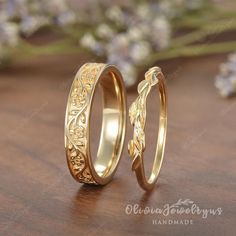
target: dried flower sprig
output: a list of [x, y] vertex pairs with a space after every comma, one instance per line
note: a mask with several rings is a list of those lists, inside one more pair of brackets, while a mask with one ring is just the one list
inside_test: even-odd
[[171, 6], [167, 4], [168, 1], [157, 3], [148, 3], [144, 1], [138, 2], [140, 3], [134, 5], [134, 3], [124, 7], [115, 6], [111, 6], [105, 9], [103, 19], [100, 19], [95, 31], [89, 31], [81, 38], [80, 42], [81, 46], [86, 48], [96, 53], [96, 54], [105, 56], [108, 62], [117, 65], [124, 75], [125, 81], [127, 86], [133, 85], [136, 81], [138, 69], [153, 51], [159, 51], [167, 48], [169, 45], [171, 34], [171, 25], [169, 19], [175, 15]]
[[[236, 17], [235, 12], [231, 13], [222, 11], [216, 11], [213, 15], [209, 8], [208, 1], [198, 0], [165, 0], [155, 1], [133, 0], [124, 5], [105, 4], [105, 1], [97, 0], [88, 0], [86, 10], [82, 9], [72, 10], [68, 7], [67, 0], [0, 0], [0, 67], [2, 62], [11, 55], [16, 56], [30, 56], [50, 54], [71, 53], [79, 53], [83, 50], [87, 50], [104, 58], [109, 62], [117, 65], [124, 75], [126, 85], [130, 86], [136, 83], [137, 75], [140, 70], [144, 65], [151, 64], [158, 60], [167, 59], [183, 56], [188, 57], [215, 53], [228, 52], [236, 49], [236, 42], [232, 41], [214, 43], [210, 42], [194, 44], [207, 37], [227, 31], [236, 29]], [[65, 37], [61, 40], [40, 46], [36, 46], [29, 44], [25, 38], [33, 34], [41, 28], [47, 26], [59, 26], [48, 28], [54, 31], [60, 27], [61, 32]], [[176, 37], [172, 38], [173, 32], [182, 27], [187, 27], [191, 29], [189, 33]]]
[[3, 59], [8, 56], [9, 51], [19, 45], [19, 43], [21, 40], [21, 36], [30, 36], [41, 28], [45, 26], [52, 25], [56, 25], [62, 27], [68, 24], [76, 22], [76, 17], [75, 13], [68, 8], [66, 1], [62, 0], [49, 0], [51, 1], [43, 0], [2, 0], [0, 3], [0, 64]]

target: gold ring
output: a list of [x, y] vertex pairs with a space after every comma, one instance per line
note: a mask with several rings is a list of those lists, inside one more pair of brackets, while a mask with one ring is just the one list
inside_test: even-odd
[[[146, 72], [145, 76], [145, 80], [141, 81], [138, 86], [138, 91], [139, 95], [135, 101], [132, 104], [129, 110], [129, 114], [131, 123], [134, 127], [133, 139], [129, 141], [128, 147], [128, 151], [133, 160], [132, 166], [132, 170], [135, 171], [138, 182], [141, 187], [145, 190], [150, 190], [154, 187], [160, 172], [161, 167], [163, 159], [165, 146], [167, 127], [167, 96], [166, 92], [165, 79], [159, 67], [153, 67]], [[151, 88], [156, 85], [159, 85], [160, 109], [159, 129], [157, 141], [157, 144], [154, 161], [152, 169], [151, 174], [148, 180], [146, 179], [145, 174], [144, 168], [143, 155], [145, 148], [145, 134], [144, 132], [146, 120], [146, 100]]]
[[[126, 95], [122, 76], [117, 68], [111, 65], [96, 63], [87, 63], [80, 68], [76, 75], [69, 94], [65, 120], [65, 146], [68, 166], [73, 177], [79, 182], [92, 184], [103, 185], [107, 184], [112, 178], [117, 168], [122, 153], [126, 128]], [[98, 86], [102, 87], [103, 101], [103, 115], [102, 127], [96, 161], [93, 162], [91, 157], [90, 148], [90, 137], [92, 133], [90, 129], [90, 124], [91, 108], [93, 103], [94, 93]]]

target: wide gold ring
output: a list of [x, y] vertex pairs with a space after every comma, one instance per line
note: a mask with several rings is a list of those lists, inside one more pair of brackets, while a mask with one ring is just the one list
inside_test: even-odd
[[[73, 177], [78, 181], [84, 183], [103, 185], [107, 184], [112, 178], [117, 168], [121, 155], [124, 143], [124, 139], [126, 130], [126, 95], [122, 76], [117, 68], [111, 65], [96, 63], [87, 63], [82, 66], [76, 75], [69, 94], [65, 120], [65, 146], [68, 165], [70, 171]], [[91, 157], [90, 148], [90, 138], [92, 134], [90, 130], [91, 107], [92, 107], [95, 90], [99, 85], [102, 89], [103, 99], [103, 118], [99, 144], [96, 160], [93, 162]]]
[[[132, 166], [132, 170], [135, 171], [138, 182], [141, 187], [145, 190], [149, 190], [153, 189], [158, 178], [162, 163], [163, 159], [165, 146], [167, 127], [167, 96], [166, 92], [165, 79], [159, 67], [153, 67], [146, 72], [145, 76], [145, 80], [141, 81], [138, 86], [138, 91], [139, 95], [137, 99], [133, 102], [129, 110], [129, 114], [131, 123], [134, 127], [133, 139], [129, 142], [128, 147], [128, 151], [133, 160]], [[150, 177], [148, 180], [145, 176], [145, 171], [144, 166], [143, 155], [145, 148], [145, 136], [146, 110], [146, 100], [151, 88], [157, 84], [159, 89], [160, 105], [159, 132], [158, 133], [157, 144], [154, 161]]]

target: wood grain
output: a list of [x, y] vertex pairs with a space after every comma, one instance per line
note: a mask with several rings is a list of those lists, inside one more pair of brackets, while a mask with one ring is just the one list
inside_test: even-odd
[[[127, 143], [132, 135], [132, 129], [129, 123], [125, 147], [121, 163], [113, 181], [105, 187], [93, 187], [76, 183], [70, 175], [66, 163], [63, 135], [65, 107], [70, 86], [76, 71], [81, 64], [91, 59], [85, 55], [71, 56], [39, 58], [31, 61], [17, 63], [13, 67], [0, 72], [0, 133], [1, 191], [0, 198], [1, 212], [0, 216], [1, 226], [1, 235], [116, 235], [234, 235], [236, 230], [235, 224], [236, 212], [236, 132], [236, 99], [224, 100], [219, 97], [213, 85], [213, 78], [218, 69], [218, 64], [224, 60], [225, 56], [207, 57], [196, 59], [159, 63], [168, 79], [169, 105], [169, 125], [166, 152], [164, 163], [157, 187], [149, 194], [143, 192], [137, 184], [134, 173], [130, 171], [131, 161], [127, 154]], [[203, 219], [199, 216], [187, 215], [182, 216], [174, 215], [165, 217], [156, 215], [126, 215], [125, 210], [127, 204], [138, 204], [143, 207], [147, 206], [157, 208], [162, 208], [164, 204], [176, 202], [180, 199], [190, 199], [202, 208], [223, 208], [222, 216], [213, 216]], [[157, 108], [154, 96], [149, 103], [147, 134], [147, 150], [144, 155], [147, 166], [151, 166], [157, 123], [154, 114]], [[168, 220], [193, 219], [193, 225], [156, 225], [152, 223], [154, 219]], [[99, 106], [95, 106], [93, 132], [96, 140], [99, 129], [96, 117], [100, 115]], [[129, 106], [136, 96], [135, 91], [129, 91], [128, 96]]]

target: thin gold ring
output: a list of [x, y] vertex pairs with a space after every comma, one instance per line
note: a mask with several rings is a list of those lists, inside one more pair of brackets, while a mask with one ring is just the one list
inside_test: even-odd
[[[87, 63], [80, 68], [76, 75], [69, 94], [67, 105], [65, 121], [65, 147], [68, 166], [72, 175], [78, 182], [91, 184], [104, 185], [111, 180], [118, 166], [123, 148], [126, 129], [126, 95], [122, 76], [118, 69], [115, 66], [111, 65], [96, 63]], [[95, 91], [98, 86], [102, 87], [103, 101], [103, 115], [102, 127], [96, 161], [93, 162], [91, 157], [90, 148], [90, 136], [93, 134], [90, 131], [90, 127], [91, 109]]]
[[[132, 170], [135, 171], [138, 182], [141, 187], [145, 190], [149, 190], [153, 189], [158, 178], [161, 167], [163, 160], [165, 146], [167, 127], [167, 98], [165, 80], [164, 76], [161, 71], [160, 67], [153, 67], [146, 72], [145, 76], [145, 80], [141, 81], [138, 86], [138, 91], [139, 95], [135, 101], [132, 104], [129, 110], [129, 114], [131, 123], [134, 127], [133, 139], [129, 141], [128, 147], [128, 151], [133, 160], [132, 166]], [[148, 180], [145, 176], [144, 163], [143, 159], [143, 155], [145, 148], [145, 132], [144, 132], [146, 120], [146, 100], [151, 88], [157, 84], [159, 89], [160, 105], [159, 132], [158, 133], [157, 144], [154, 161], [152, 169], [151, 174]]]

